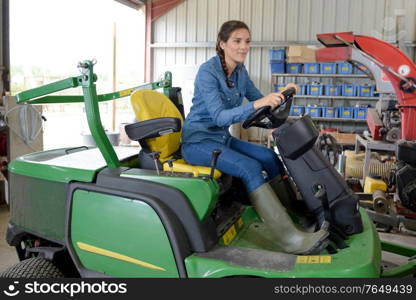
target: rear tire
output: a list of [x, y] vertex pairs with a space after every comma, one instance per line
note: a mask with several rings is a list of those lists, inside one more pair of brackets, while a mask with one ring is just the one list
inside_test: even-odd
[[64, 276], [62, 272], [50, 261], [40, 257], [36, 257], [21, 261], [0, 274], [0, 278], [63, 278]]

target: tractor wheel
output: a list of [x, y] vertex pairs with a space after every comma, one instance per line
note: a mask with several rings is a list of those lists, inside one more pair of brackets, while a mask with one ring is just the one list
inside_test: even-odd
[[62, 272], [50, 261], [40, 257], [36, 257], [34, 258], [26, 259], [12, 266], [5, 271], [0, 274], [0, 278], [63, 278], [64, 276]]

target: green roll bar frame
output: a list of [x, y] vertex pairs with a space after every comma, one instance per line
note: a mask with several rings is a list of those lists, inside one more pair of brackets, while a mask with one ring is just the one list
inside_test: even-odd
[[[170, 71], [165, 72], [163, 80], [145, 84], [143, 85], [106, 94], [97, 95], [96, 86], [97, 76], [93, 72], [93, 67], [96, 61], [86, 60], [77, 64], [82, 74], [82, 75], [65, 79], [22, 92], [16, 95], [17, 103], [36, 104], [71, 103], [77, 103], [84, 102], [88, 125], [95, 142], [107, 164], [108, 168], [120, 168], [120, 162], [105, 132], [101, 122], [99, 107], [98, 102], [113, 100], [131, 95], [135, 91], [145, 89], [152, 89], [150, 90], [163, 89], [164, 94], [169, 98], [169, 92], [172, 87], [172, 75]], [[83, 96], [67, 95], [48, 95], [66, 89], [79, 87], [81, 85], [83, 92]]]

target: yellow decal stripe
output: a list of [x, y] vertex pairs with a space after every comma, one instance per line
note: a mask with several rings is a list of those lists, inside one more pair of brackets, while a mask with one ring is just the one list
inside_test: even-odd
[[332, 262], [332, 257], [330, 256], [298, 256], [296, 262], [296, 263], [301, 264], [331, 264]]
[[77, 242], [77, 246], [82, 250], [93, 253], [113, 258], [142, 266], [142, 267], [163, 271], [167, 271], [164, 268], [139, 260], [114, 252], [93, 246], [85, 243], [79, 242]]

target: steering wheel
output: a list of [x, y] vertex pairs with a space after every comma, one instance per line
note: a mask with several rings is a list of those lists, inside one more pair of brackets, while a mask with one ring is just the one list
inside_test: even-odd
[[[276, 128], [283, 124], [286, 120], [289, 114], [290, 108], [292, 103], [293, 97], [296, 91], [295, 88], [290, 88], [282, 92], [285, 100], [273, 109], [269, 106], [265, 106], [258, 109], [249, 116], [243, 124], [242, 126], [245, 130], [250, 127], [257, 127], [269, 129]], [[285, 105], [284, 109], [279, 109], [284, 105]]]

